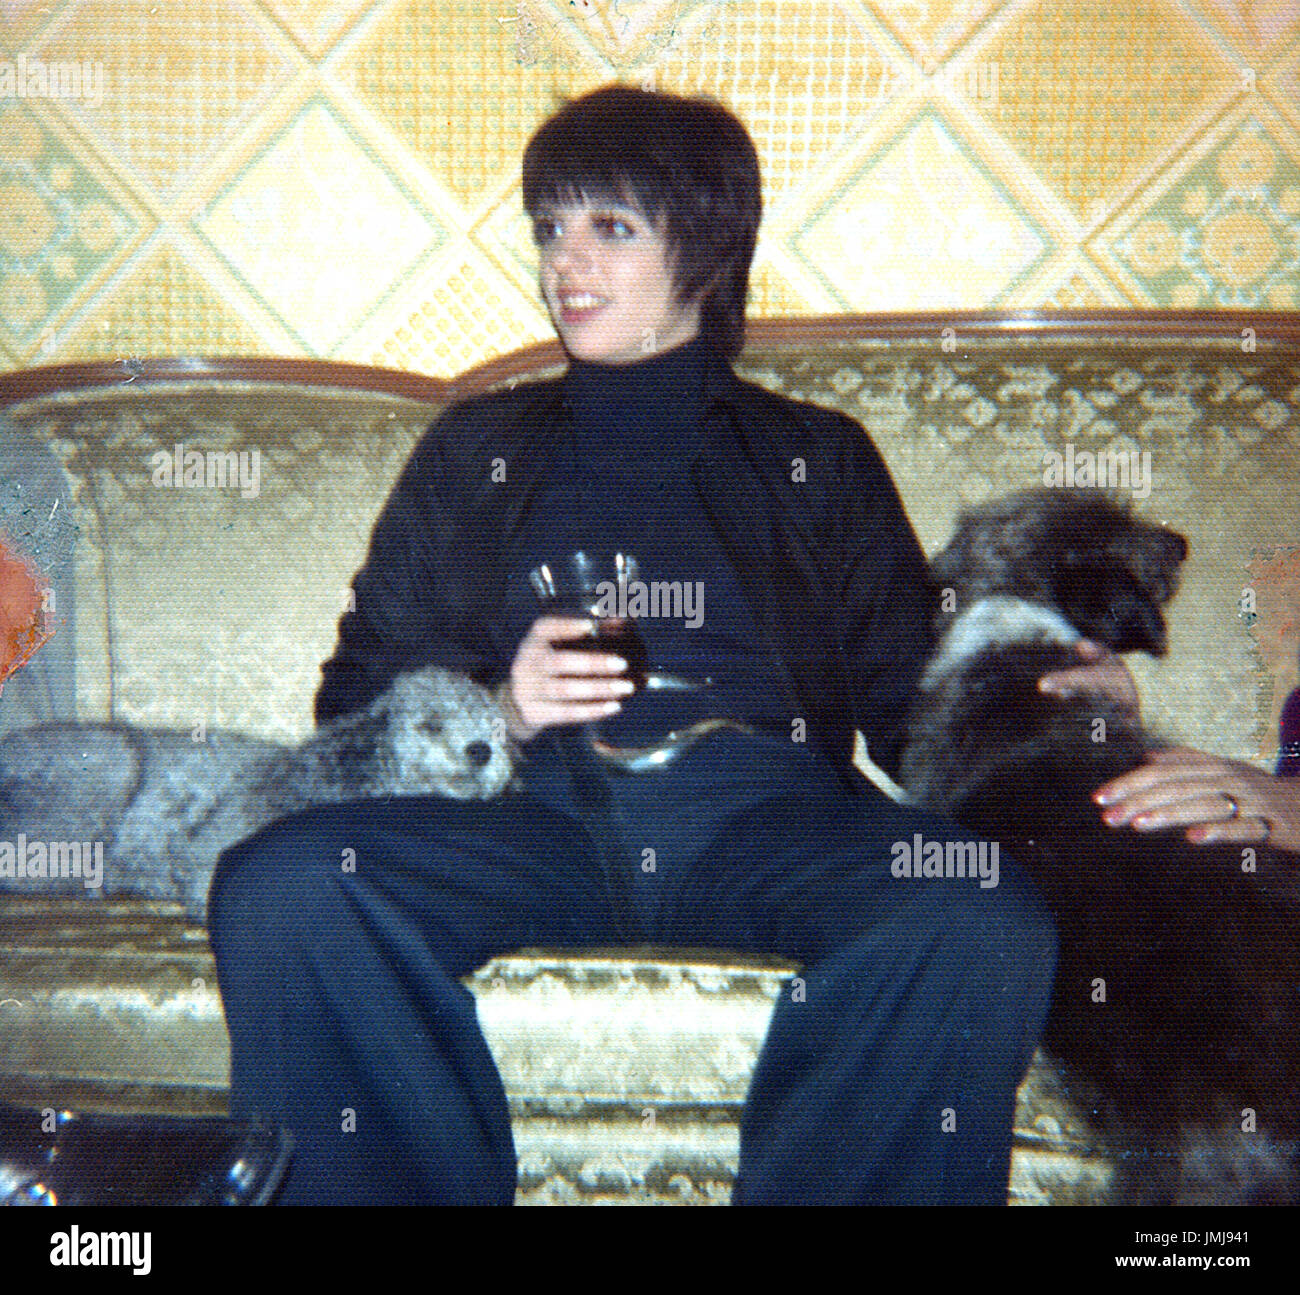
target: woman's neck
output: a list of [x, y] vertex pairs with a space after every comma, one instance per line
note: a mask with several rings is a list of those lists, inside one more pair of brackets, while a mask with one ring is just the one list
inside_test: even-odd
[[710, 344], [698, 334], [681, 345], [626, 364], [605, 364], [573, 359], [564, 377], [565, 393], [579, 429], [633, 436], [638, 428], [683, 429], [697, 425], [703, 401], [704, 381], [712, 355]]

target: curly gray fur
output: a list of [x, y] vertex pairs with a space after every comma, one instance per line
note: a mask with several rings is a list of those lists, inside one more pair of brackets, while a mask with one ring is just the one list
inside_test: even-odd
[[[202, 920], [212, 872], [219, 853], [271, 822], [316, 803], [404, 795], [480, 799], [495, 797], [512, 785], [517, 754], [495, 701], [484, 688], [456, 672], [430, 667], [401, 675], [368, 707], [330, 722], [296, 749], [217, 729], [198, 737], [186, 731], [95, 723], [50, 723], [15, 732], [0, 741], [0, 843], [55, 842], [102, 846], [103, 874], [95, 893], [180, 901], [193, 919]], [[85, 876], [0, 876], [0, 888], [45, 893], [88, 893]]]

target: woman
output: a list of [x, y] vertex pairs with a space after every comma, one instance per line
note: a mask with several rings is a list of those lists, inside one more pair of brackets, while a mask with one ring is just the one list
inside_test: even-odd
[[[211, 890], [209, 923], [232, 1046], [232, 1114], [260, 1113], [293, 1129], [298, 1147], [280, 1202], [512, 1203], [517, 1169], [505, 1093], [460, 976], [522, 945], [588, 947], [649, 942], [783, 954], [803, 967], [777, 1003], [742, 1116], [736, 1203], [1005, 1203], [1014, 1102], [1050, 998], [1056, 936], [1035, 892], [1011, 859], [977, 877], [901, 881], [890, 873], [893, 846], [963, 838], [955, 825], [887, 800], [852, 765], [855, 728], [878, 765], [895, 772], [906, 708], [932, 641], [924, 559], [881, 458], [859, 426], [841, 415], [773, 395], [734, 376], [760, 208], [757, 156], [744, 127], [716, 104], [612, 86], [570, 103], [535, 134], [524, 156], [524, 197], [538, 241], [542, 295], [571, 362], [563, 378], [476, 399], [444, 412], [418, 445], [382, 512], [316, 702], [318, 721], [367, 704], [399, 671], [434, 662], [493, 686], [524, 753], [525, 793], [481, 804], [415, 798], [322, 807], [285, 819], [224, 854]], [[655, 669], [713, 683], [690, 692], [633, 692], [621, 657], [562, 646], [595, 628], [590, 621], [539, 614], [527, 572], [583, 546], [634, 554], [646, 579], [682, 582], [707, 595], [698, 626], [673, 613], [636, 622]], [[709, 717], [726, 721], [677, 760], [638, 774], [598, 762], [581, 726], [595, 723], [611, 745], [643, 745]], [[1126, 671], [1087, 661], [1074, 683], [1124, 687]]]

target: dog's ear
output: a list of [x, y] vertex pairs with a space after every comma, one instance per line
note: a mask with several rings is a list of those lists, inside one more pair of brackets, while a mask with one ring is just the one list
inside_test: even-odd
[[376, 753], [381, 747], [387, 735], [388, 727], [386, 716], [361, 712], [355, 714], [355, 721], [341, 726], [333, 736], [331, 743], [333, 759], [342, 776], [356, 785], [365, 785], [375, 762]]
[[1161, 555], [1163, 563], [1169, 572], [1174, 573], [1188, 555], [1189, 549], [1188, 543], [1184, 536], [1172, 530], [1164, 529], [1160, 537], [1163, 551]]
[[1156, 605], [1162, 606], [1174, 596], [1180, 581], [1180, 568], [1189, 551], [1188, 543], [1180, 533], [1164, 528], [1153, 528], [1148, 534], [1150, 539], [1134, 556], [1134, 573]]

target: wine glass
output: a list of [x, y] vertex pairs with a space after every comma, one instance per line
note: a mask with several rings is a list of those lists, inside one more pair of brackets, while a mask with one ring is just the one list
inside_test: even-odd
[[578, 616], [594, 619], [595, 634], [555, 641], [554, 645], [570, 650], [617, 653], [627, 661], [627, 676], [639, 691], [647, 686], [647, 651], [632, 617], [616, 615], [618, 607], [626, 609], [628, 585], [638, 577], [638, 564], [633, 556], [619, 552], [608, 554], [584, 549], [571, 552], [559, 561], [541, 563], [529, 573], [529, 580], [542, 607], [548, 614]]
[[[545, 613], [592, 618], [596, 633], [554, 642], [568, 650], [613, 652], [628, 661], [626, 676], [634, 683], [635, 691], [690, 691], [713, 688], [712, 676], [700, 680], [648, 668], [648, 654], [633, 617], [617, 615], [619, 608], [626, 610], [629, 587], [640, 576], [637, 559], [625, 553], [580, 549], [532, 568], [528, 579]], [[590, 747], [604, 763], [631, 771], [659, 767], [674, 762], [681, 753], [721, 726], [752, 731], [736, 721], [716, 718], [698, 722], [682, 730], [669, 732], [663, 740], [648, 746], [616, 747], [599, 738], [595, 722], [583, 725]]]

